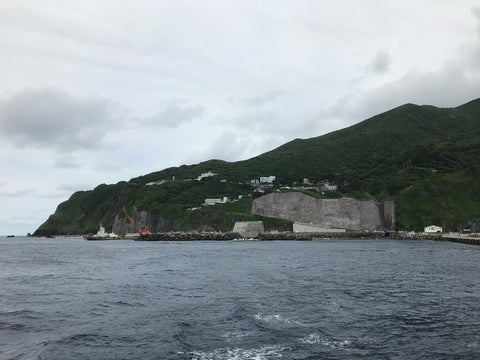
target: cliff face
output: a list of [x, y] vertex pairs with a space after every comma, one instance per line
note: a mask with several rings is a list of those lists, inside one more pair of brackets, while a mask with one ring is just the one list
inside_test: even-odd
[[[132, 218], [139, 228], [143, 230], [149, 223], [149, 231], [153, 233], [162, 232], [171, 230], [171, 221], [163, 218], [160, 215], [152, 214], [146, 211], [138, 211], [134, 206], [131, 215]], [[116, 234], [136, 233], [136, 230], [129, 220], [125, 217], [121, 218], [116, 214], [113, 225], [111, 230]]]
[[395, 223], [394, 204], [392, 201], [383, 202], [354, 200], [349, 198], [335, 199], [319, 199], [297, 192], [290, 192], [288, 193], [273, 193], [266, 195], [254, 200], [252, 206], [252, 214], [289, 220], [315, 224], [327, 228], [340, 228], [350, 230], [382, 230], [385, 228], [394, 228]]

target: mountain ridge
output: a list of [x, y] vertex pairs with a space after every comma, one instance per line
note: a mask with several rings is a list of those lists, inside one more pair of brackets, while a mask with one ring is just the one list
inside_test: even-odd
[[[466, 226], [480, 229], [480, 213], [475, 204], [480, 202], [480, 190], [476, 184], [480, 178], [480, 97], [457, 107], [441, 108], [429, 105], [405, 104], [345, 128], [320, 136], [304, 139], [294, 139], [274, 149], [249, 159], [235, 162], [213, 159], [196, 164], [168, 168], [111, 185], [100, 185], [90, 192], [74, 193], [70, 199], [59, 205], [56, 212], [37, 230], [52, 233], [92, 232], [100, 221], [109, 226], [124, 206], [158, 214], [168, 220], [174, 230], [184, 230], [206, 226], [220, 230], [227, 229], [235, 221], [256, 218], [249, 213], [249, 203], [244, 199], [241, 205], [218, 206], [192, 211], [187, 209], [199, 206], [205, 197], [245, 195], [253, 194], [253, 190], [246, 182], [261, 176], [276, 175], [276, 186], [300, 183], [306, 178], [315, 183], [326, 180], [338, 185], [337, 193], [313, 194], [318, 197], [349, 197], [396, 201], [398, 229], [417, 229], [435, 223], [451, 230]], [[193, 181], [201, 174], [212, 170], [217, 176], [199, 181]], [[165, 184], [152, 186], [145, 185], [160, 180], [168, 180]]]

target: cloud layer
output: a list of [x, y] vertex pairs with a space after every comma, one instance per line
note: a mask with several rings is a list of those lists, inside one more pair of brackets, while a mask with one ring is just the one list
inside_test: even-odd
[[34, 147], [53, 148], [67, 152], [79, 149], [95, 148], [101, 145], [106, 131], [114, 127], [119, 119], [114, 118], [109, 102], [100, 98], [84, 100], [76, 98], [61, 90], [48, 89], [40, 90], [23, 90], [13, 94], [0, 102], [0, 130], [4, 139], [21, 148]]
[[0, 84], [0, 139], [4, 148], [0, 155], [0, 166], [7, 170], [0, 182], [0, 192], [4, 207], [24, 213], [28, 207], [34, 208], [31, 219], [48, 218], [60, 196], [68, 197], [72, 191], [101, 183], [115, 182], [165, 168], [215, 158], [233, 161], [255, 156], [293, 139], [318, 136], [350, 125], [407, 102], [440, 106], [456, 106], [480, 96], [480, 6], [472, 7], [472, 0], [443, 1], [435, 0], [393, 2], [345, 0], [341, 2], [300, 0], [296, 1], [166, 1], [140, 0], [134, 3], [122, 0], [117, 1], [3, 0], [0, 6], [0, 31], [2, 80]]

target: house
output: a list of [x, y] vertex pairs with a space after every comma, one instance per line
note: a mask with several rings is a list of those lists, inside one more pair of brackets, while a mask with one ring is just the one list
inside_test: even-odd
[[337, 185], [330, 184], [328, 181], [324, 181], [321, 188], [326, 191], [336, 191], [337, 189]]
[[425, 233], [439, 233], [443, 232], [443, 231], [442, 227], [437, 226], [433, 225], [431, 225], [424, 228], [424, 230]]
[[212, 205], [226, 203], [229, 201], [228, 197], [225, 197], [221, 198], [206, 198], [204, 204], [207, 205]]
[[276, 178], [276, 176], [270, 176], [266, 177], [260, 177], [260, 183], [265, 184], [270, 184], [274, 182]]

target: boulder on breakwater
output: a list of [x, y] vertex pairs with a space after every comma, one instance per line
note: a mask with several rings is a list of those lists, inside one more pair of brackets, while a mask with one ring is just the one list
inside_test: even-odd
[[[304, 233], [282, 232], [276, 233], [264, 233], [254, 237], [255, 239], [263, 241], [293, 240], [302, 241], [308, 241], [316, 239], [366, 239], [364, 240], [375, 239], [410, 240], [425, 240], [448, 241], [458, 242], [468, 244], [480, 245], [480, 238], [442, 236], [442, 234], [428, 234], [418, 233], [414, 234], [393, 232], [388, 233], [380, 232], [357, 232], [335, 233]], [[182, 232], [168, 232], [144, 235], [139, 236], [136, 240], [141, 241], [227, 241], [239, 239], [244, 239], [245, 237], [235, 232], [200, 232], [196, 231], [188, 232]]]
[[240, 239], [243, 237], [239, 234], [234, 232], [198, 232], [195, 231], [191, 232], [166, 232], [153, 234], [141, 235], [135, 240], [140, 241], [188, 241], [211, 240], [224, 241], [229, 240]]

